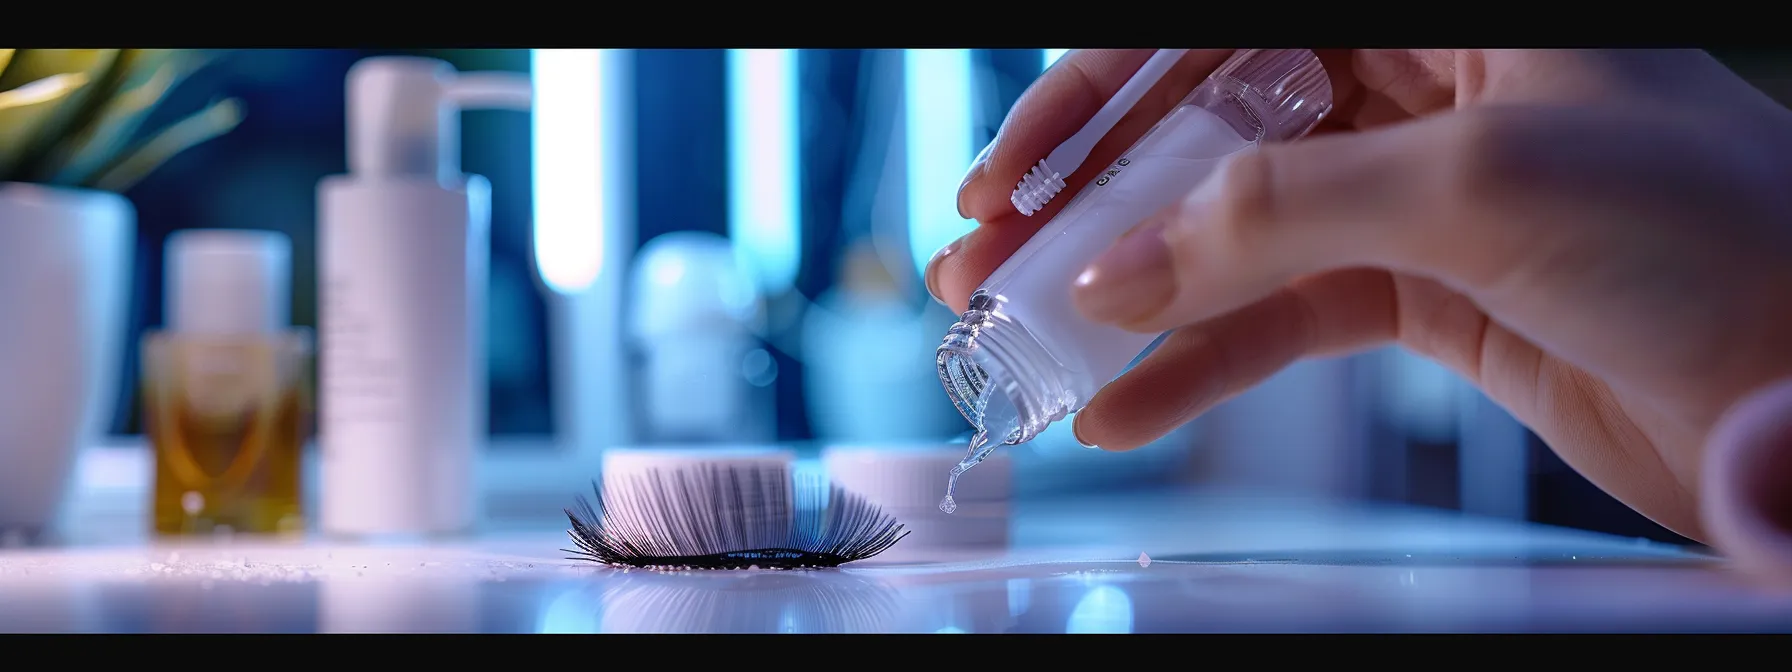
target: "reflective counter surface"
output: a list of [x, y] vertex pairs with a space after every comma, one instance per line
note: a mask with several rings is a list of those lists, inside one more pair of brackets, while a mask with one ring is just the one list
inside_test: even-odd
[[1356, 507], [1239, 496], [1162, 493], [1017, 506], [1012, 550], [869, 562], [829, 571], [658, 572], [597, 567], [566, 559], [564, 529], [544, 520], [456, 543], [359, 545], [317, 539], [298, 542], [197, 542], [0, 550], [0, 632], [242, 632], [751, 633], [995, 633], [1521, 631], [1792, 631], [1792, 595], [1749, 587], [1707, 556], [1668, 546], [1577, 531], [1413, 509]]

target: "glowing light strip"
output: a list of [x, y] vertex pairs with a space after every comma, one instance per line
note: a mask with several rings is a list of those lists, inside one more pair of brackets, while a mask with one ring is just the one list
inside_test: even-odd
[[972, 60], [970, 49], [911, 49], [904, 52], [905, 130], [907, 178], [907, 197], [910, 251], [919, 274], [936, 250], [970, 231], [974, 223], [957, 215], [956, 189], [974, 156], [972, 108], [973, 95]]
[[1043, 59], [1042, 70], [1048, 69], [1059, 59], [1067, 53], [1070, 49], [1045, 49], [1043, 52]]
[[602, 269], [604, 258], [605, 204], [606, 102], [603, 90], [604, 50], [531, 49], [531, 69], [535, 94], [532, 141], [534, 197], [534, 252], [537, 268], [545, 284], [560, 294], [577, 294], [592, 285]]
[[730, 49], [727, 54], [728, 86], [730, 236], [743, 261], [756, 271], [764, 291], [774, 296], [792, 287], [800, 264], [800, 119], [797, 51], [790, 49]]

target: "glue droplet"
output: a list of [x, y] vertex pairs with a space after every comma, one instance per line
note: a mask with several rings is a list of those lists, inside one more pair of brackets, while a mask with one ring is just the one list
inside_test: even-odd
[[1137, 562], [1142, 568], [1147, 567], [1152, 563], [1151, 558], [1147, 554], [1142, 552], [1138, 558]]
[[950, 470], [945, 496], [938, 507], [944, 513], [951, 514], [955, 512], [957, 507], [954, 497], [955, 489], [958, 478], [965, 472], [985, 459], [994, 446], [989, 446], [988, 436], [986, 432], [979, 430], [971, 437], [967, 456]]

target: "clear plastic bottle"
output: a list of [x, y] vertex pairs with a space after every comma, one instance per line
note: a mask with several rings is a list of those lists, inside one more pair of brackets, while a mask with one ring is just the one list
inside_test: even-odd
[[[1309, 50], [1248, 50], [1236, 54], [1193, 91], [993, 273], [971, 299], [969, 308], [948, 332], [935, 357], [940, 377], [955, 406], [978, 430], [969, 455], [953, 473], [953, 479], [999, 445], [1024, 443], [1084, 405], [1158, 338], [1086, 320], [1074, 309], [1070, 294], [1075, 278], [1117, 239], [1141, 221], [1199, 187], [1226, 159], [1268, 142], [1292, 140], [1309, 132], [1332, 108], [1332, 87], [1319, 59]], [[950, 509], [950, 494], [941, 509]]]

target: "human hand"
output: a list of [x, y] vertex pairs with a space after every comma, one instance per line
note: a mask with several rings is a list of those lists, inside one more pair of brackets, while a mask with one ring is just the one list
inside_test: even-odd
[[1792, 471], [1792, 380], [1785, 380], [1753, 394], [1734, 406], [1710, 433], [1702, 476], [1701, 513], [1710, 540], [1743, 570], [1759, 579], [1792, 588], [1792, 488], [1787, 487]]
[[[1700, 51], [1459, 51], [1321, 51], [1339, 102], [1322, 135], [1244, 155], [1217, 176], [1217, 199], [1189, 199], [1143, 222], [1093, 265], [1073, 294], [1087, 317], [1142, 332], [1177, 331], [1145, 361], [1102, 390], [1075, 419], [1079, 440], [1115, 451], [1141, 446], [1303, 357], [1337, 355], [1393, 340], [1462, 374], [1540, 435], [1566, 462], [1616, 498], [1681, 535], [1703, 540], [1699, 502], [1706, 437], [1726, 411], [1745, 395], [1792, 373], [1792, 169], [1792, 115]], [[960, 191], [960, 211], [981, 226], [937, 256], [927, 271], [929, 290], [960, 311], [972, 290], [1070, 198], [1062, 195], [1033, 218], [1016, 214], [1006, 199], [1023, 170], [1072, 133], [1149, 55], [1149, 51], [1071, 53], [1027, 91]], [[1067, 182], [1083, 185], [1226, 57], [1227, 51], [1191, 51]]]

